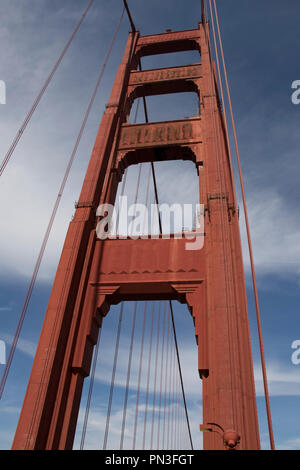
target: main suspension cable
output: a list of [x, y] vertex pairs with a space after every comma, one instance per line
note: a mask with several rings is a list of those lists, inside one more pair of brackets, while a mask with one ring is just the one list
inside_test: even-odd
[[39, 103], [52, 79], [57, 69], [66, 53], [76, 34], [78, 30], [94, 1], [95, 0], [90, 0], [82, 15], [80, 19], [67, 42], [64, 47], [57, 61], [51, 70], [51, 71], [44, 84], [38, 94], [32, 106], [26, 116], [12, 143], [7, 152], [1, 164], [0, 169], [0, 175], [1, 177], [10, 159], [30, 120]]
[[27, 310], [35, 284], [36, 280], [41, 264], [49, 238], [54, 222], [61, 200], [79, 145], [92, 107], [106, 67], [109, 58], [124, 14], [124, 8], [116, 28], [103, 64], [100, 71], [96, 84], [82, 123], [73, 149], [56, 199], [52, 212], [43, 240], [31, 279], [30, 283], [23, 306], [21, 314], [19, 319], [3, 374], [0, 384], [0, 400], [1, 400], [5, 385], [17, 345], [21, 330], [23, 325]]

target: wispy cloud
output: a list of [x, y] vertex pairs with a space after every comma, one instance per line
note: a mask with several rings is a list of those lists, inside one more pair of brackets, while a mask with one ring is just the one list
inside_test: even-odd
[[[34, 359], [36, 348], [36, 343], [30, 340], [25, 339], [20, 337], [17, 344], [17, 350], [29, 357]], [[10, 347], [13, 341], [13, 336], [11, 335], [6, 334], [2, 334], [0, 339], [4, 340]]]
[[[287, 207], [283, 197], [274, 189], [258, 189], [251, 193], [248, 199], [248, 204], [249, 216], [251, 224], [251, 231], [254, 253], [255, 265], [259, 274], [267, 275], [270, 274], [280, 277], [300, 277], [300, 220], [298, 216], [298, 210], [292, 206]], [[243, 216], [241, 213], [241, 218], [242, 236], [244, 256], [247, 269], [249, 269], [249, 258]]]
[[[287, 368], [287, 366], [277, 362], [273, 362], [268, 365], [267, 371], [267, 375], [270, 395], [275, 396], [296, 396], [300, 395], [300, 377], [299, 368], [296, 366]], [[263, 396], [264, 394], [263, 382], [262, 378], [261, 367], [259, 364], [255, 364], [254, 368], [256, 387], [256, 392], [257, 396]]]
[[[151, 444], [151, 436], [153, 427], [152, 449], [163, 448], [163, 441], [164, 443], [164, 448], [173, 449], [172, 444], [176, 443], [174, 448], [179, 449], [190, 449], [187, 426], [185, 420], [181, 418], [180, 425], [176, 424], [175, 413], [175, 408], [161, 409], [160, 419], [159, 421], [158, 408], [155, 410], [152, 422], [152, 413], [153, 409], [151, 405], [148, 408], [148, 418], [145, 430], [145, 447], [149, 449]], [[84, 449], [102, 449], [106, 423], [107, 419], [107, 409], [98, 407], [90, 410]], [[119, 449], [120, 443], [123, 415], [123, 409], [120, 407], [114, 407], [110, 416], [108, 440], [107, 448], [114, 449]], [[124, 449], [132, 449], [134, 431], [135, 411], [136, 411], [134, 401], [128, 404], [126, 419], [126, 424], [124, 436]], [[202, 437], [199, 431], [199, 418], [202, 414], [201, 405], [195, 403], [190, 411], [190, 423], [192, 434], [194, 437], [194, 448], [198, 449], [202, 447]], [[144, 432], [144, 416], [145, 408], [143, 403], [139, 408], [136, 447], [136, 449], [142, 449], [142, 445]], [[84, 417], [84, 409], [81, 408], [78, 421], [78, 431], [74, 448], [79, 448]], [[184, 412], [182, 405], [176, 405], [177, 412], [182, 416]], [[157, 446], [158, 438], [158, 429], [160, 426], [160, 433], [159, 446]], [[165, 429], [165, 436], [164, 441], [162, 436], [163, 429]], [[176, 447], [178, 442], [180, 447]]]
[[299, 450], [300, 448], [300, 437], [294, 437], [296, 438], [289, 439], [279, 443], [277, 446], [277, 449], [280, 450]]

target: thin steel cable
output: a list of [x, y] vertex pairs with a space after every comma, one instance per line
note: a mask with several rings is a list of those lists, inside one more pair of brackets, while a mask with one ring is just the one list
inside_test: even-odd
[[158, 216], [158, 221], [160, 234], [162, 234], [162, 224], [160, 215], [158, 197], [157, 184], [156, 180], [154, 163], [152, 161], [151, 164], [151, 168], [153, 180], [154, 187], [154, 191], [157, 208]]
[[1, 164], [0, 169], [0, 175], [1, 177], [17, 145], [29, 122], [33, 114], [45, 92], [55, 73], [63, 58], [74, 38], [78, 30], [94, 1], [95, 0], [90, 0], [82, 15], [80, 19], [67, 42], [64, 47], [57, 61], [51, 70], [49, 75], [41, 89], [38, 94], [32, 106], [26, 116], [12, 143], [5, 156]]
[[169, 384], [168, 403], [168, 420], [167, 439], [167, 449], [170, 449], [170, 437], [171, 415], [172, 417], [171, 410], [171, 399], [172, 381], [173, 377], [172, 374], [173, 360], [172, 341], [172, 335], [170, 338], [170, 357], [169, 376]]
[[138, 198], [139, 191], [140, 185], [141, 174], [142, 170], [143, 164], [139, 164], [138, 174], [136, 190], [134, 202], [134, 217], [132, 221], [132, 228], [131, 235], [134, 235], [133, 231], [134, 227], [134, 221], [136, 214], [136, 206]]
[[131, 338], [130, 342], [129, 357], [127, 373], [126, 385], [124, 402], [123, 413], [123, 414], [120, 443], [120, 450], [123, 450], [124, 439], [125, 433], [126, 420], [127, 412], [128, 401], [129, 385], [131, 373], [132, 356], [133, 348], [133, 344], [134, 340], [136, 323], [137, 301], [135, 301], [134, 304], [134, 309], [132, 325]]
[[136, 29], [132, 18], [131, 15], [128, 5], [126, 0], [123, 0], [124, 6], [128, 15], [129, 20], [132, 30], [132, 32], [136, 32]]
[[175, 394], [176, 374], [176, 354], [175, 343], [174, 341], [173, 354], [173, 363], [172, 392], [172, 418], [171, 423], [172, 423], [171, 444], [171, 448], [173, 449], [177, 448], [175, 446], [175, 413], [176, 407]]
[[185, 430], [184, 423], [183, 409], [184, 408], [180, 407], [180, 427], [179, 425], [180, 433], [180, 448], [182, 449], [186, 448], [185, 445], [185, 437], [184, 428]]
[[160, 379], [159, 396], [159, 403], [158, 418], [158, 422], [157, 443], [157, 449], [160, 449], [160, 429], [161, 411], [162, 391], [163, 374], [164, 366], [164, 352], [165, 336], [166, 316], [166, 302], [164, 302], [163, 326], [162, 338], [161, 353]]
[[222, 37], [220, 29], [219, 18], [218, 12], [215, 0], [213, 0], [216, 19], [217, 28], [220, 47], [223, 67], [226, 87], [228, 100], [230, 111], [233, 132], [238, 166], [240, 183], [243, 203], [248, 245], [250, 260], [254, 295], [259, 339], [262, 369], [265, 397], [267, 415], [269, 432], [270, 444], [271, 449], [275, 451], [275, 445], [272, 421], [269, 395], [265, 359], [263, 343], [262, 332], [258, 294], [255, 271], [250, 229], [243, 178], [241, 164], [236, 128], [232, 105], [231, 96], [228, 80], [227, 69], [224, 54]]
[[[119, 228], [120, 215], [122, 208], [122, 204], [120, 205], [119, 203], [118, 208], [118, 210], [116, 220], [116, 234], [119, 235], [120, 235], [120, 226]], [[125, 189], [127, 180], [127, 176], [128, 172], [126, 168], [123, 178], [121, 190], [121, 194], [120, 194], [119, 198], [123, 196], [124, 194]], [[122, 200], [121, 201], [122, 203]]]
[[[139, 192], [141, 175], [143, 164], [139, 164], [138, 173], [138, 175], [136, 189], [134, 201], [134, 205], [138, 204], [137, 203], [138, 197]], [[135, 116], [134, 121], [134, 123], [136, 123], [138, 112], [139, 104], [140, 100], [138, 99]], [[132, 229], [131, 235], [133, 234], [133, 230]], [[135, 217], [135, 215], [136, 211], [134, 214], [134, 219]]]
[[180, 380], [178, 376], [177, 383], [177, 449], [180, 449], [181, 443], [181, 435], [180, 418], [181, 405], [180, 402]]
[[118, 329], [117, 331], [116, 342], [114, 358], [112, 374], [110, 390], [108, 405], [108, 409], [106, 423], [104, 438], [103, 446], [103, 450], [106, 450], [107, 446], [107, 442], [109, 430], [112, 403], [114, 388], [115, 377], [118, 357], [120, 337], [122, 322], [123, 313], [124, 307], [124, 303], [122, 302], [121, 304], [119, 316]]
[[[146, 198], [145, 203], [145, 207], [148, 207], [149, 192], [151, 176], [151, 165], [149, 165], [148, 176], [147, 181]], [[143, 222], [143, 228], [142, 232], [143, 234], [145, 233], [145, 229], [146, 217], [147, 214], [146, 213]], [[147, 220], [147, 226], [148, 230], [147, 231], [147, 235], [149, 234], [149, 230], [148, 223], [149, 225], [149, 220]]]
[[176, 373], [175, 388], [175, 437], [174, 448], [177, 449], [179, 448], [178, 441], [178, 408], [179, 404], [178, 393], [178, 376]]
[[98, 356], [100, 341], [103, 324], [100, 329], [97, 343], [96, 348], [94, 354], [92, 366], [91, 376], [88, 393], [87, 403], [85, 413], [84, 421], [81, 439], [80, 446], [80, 450], [83, 450], [85, 442], [86, 434], [87, 427], [90, 409], [91, 400], [94, 382], [94, 380]]
[[148, 409], [149, 394], [150, 376], [151, 367], [152, 349], [153, 332], [154, 326], [154, 320], [155, 304], [153, 300], [152, 305], [152, 315], [151, 319], [150, 336], [150, 341], [148, 358], [148, 362], [147, 381], [146, 388], [145, 409], [144, 420], [143, 435], [143, 439], [142, 448], [144, 451], [145, 447], [146, 437], [147, 419]]
[[160, 300], [159, 305], [158, 317], [157, 326], [156, 346], [155, 361], [154, 382], [153, 400], [152, 403], [152, 415], [151, 434], [150, 449], [153, 449], [154, 426], [155, 411], [156, 395], [157, 376], [158, 360], [159, 343], [160, 333], [160, 328], [161, 308], [161, 302]]
[[202, 20], [203, 25], [206, 21], [206, 4], [205, 0], [201, 0], [201, 4]]
[[139, 109], [140, 99], [141, 98], [138, 98], [137, 103], [135, 114], [134, 123], [136, 123]]
[[167, 321], [167, 336], [166, 357], [166, 364], [165, 379], [164, 400], [164, 406], [163, 427], [163, 439], [162, 448], [165, 449], [166, 431], [166, 423], [167, 403], [167, 395], [168, 389], [167, 391], [168, 377], [169, 357], [170, 327], [170, 317], [169, 312], [168, 310]]
[[178, 387], [178, 377], [176, 374], [176, 388], [175, 392], [176, 402], [176, 410], [175, 414], [176, 416], [175, 420], [176, 424], [175, 429], [175, 449], [179, 449], [179, 406]]
[[137, 185], [135, 199], [134, 204], [136, 204], [138, 199], [138, 197], [140, 186], [141, 173], [143, 165], [142, 163], [140, 164], [139, 165], [139, 169], [138, 174]]
[[43, 258], [48, 241], [63, 194], [79, 145], [91, 110], [95, 100], [98, 89], [100, 84], [118, 32], [125, 11], [123, 11], [114, 33], [113, 37], [100, 72], [88, 106], [86, 111], [73, 149], [68, 162], [65, 172], [51, 215], [42, 243], [32, 276], [16, 329], [13, 340], [0, 384], [0, 400], [1, 400], [10, 368], [15, 352], [20, 334], [22, 328], [36, 280]]
[[192, 451], [193, 449], [193, 444], [190, 425], [188, 414], [187, 407], [185, 392], [183, 383], [183, 379], [181, 365], [178, 347], [177, 337], [175, 325], [174, 315], [173, 310], [172, 301], [170, 300], [169, 302], [171, 315], [173, 334], [174, 332], [174, 338], [175, 346], [177, 361], [180, 380], [182, 394], [184, 405], [186, 419], [188, 430], [190, 441]]
[[137, 394], [136, 402], [135, 417], [134, 423], [133, 442], [133, 447], [131, 448], [135, 449], [136, 445], [137, 426], [138, 422], [138, 413], [139, 405], [140, 391], [141, 379], [143, 360], [144, 345], [145, 329], [147, 313], [147, 309], [148, 303], [146, 300], [144, 308], [144, 313], [142, 331], [142, 335], [140, 352], [139, 369], [138, 375]]

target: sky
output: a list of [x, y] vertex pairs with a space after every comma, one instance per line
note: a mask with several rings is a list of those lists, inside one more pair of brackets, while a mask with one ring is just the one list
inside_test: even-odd
[[[300, 366], [292, 363], [292, 342], [300, 339], [299, 311], [300, 257], [299, 182], [300, 106], [292, 103], [292, 82], [300, 78], [298, 54], [300, 6], [298, 0], [239, 0], [218, 0], [225, 55], [237, 128], [251, 230], [262, 320], [262, 325], [276, 447], [280, 449], [300, 449]], [[0, 340], [4, 341], [8, 352], [24, 300], [32, 272], [63, 174], [115, 28], [122, 10], [122, 0], [96, 0], [73, 42], [33, 117], [0, 181]], [[0, 104], [0, 161], [4, 157], [26, 114], [79, 18], [88, 1], [80, 0], [1, 0], [0, 7], [0, 78], [6, 85], [6, 104]], [[7, 449], [11, 446], [52, 284], [67, 228], [73, 214], [98, 128], [128, 36], [129, 24], [124, 17], [65, 190], [33, 294], [0, 407], [0, 448]], [[201, 2], [178, 0], [128, 0], [137, 29], [144, 35], [162, 32], [167, 29], [180, 30], [196, 28], [201, 18]], [[175, 318], [178, 330], [192, 431], [196, 445], [202, 447], [198, 429], [201, 422], [201, 385], [197, 376], [196, 353], [192, 321], [187, 311], [176, 305]], [[115, 333], [117, 313], [113, 308], [106, 320], [107, 335], [100, 337], [106, 354], [101, 356], [97, 369], [86, 443], [88, 448], [101, 448], [105, 410], [98, 404], [106, 401], [113, 346], [106, 338]], [[198, 189], [193, 165], [188, 162], [167, 162], [156, 167], [160, 202], [175, 202], [179, 187], [181, 202], [194, 202]], [[238, 179], [236, 174], [236, 183], [239, 200], [257, 399], [262, 447], [268, 449], [268, 440], [254, 305]], [[195, 95], [184, 93], [179, 95], [152, 97], [147, 100], [150, 121], [179, 119], [197, 114], [197, 104]], [[143, 69], [187, 64], [199, 61], [196, 52], [142, 58]], [[112, 420], [110, 446], [117, 445], [120, 416], [119, 402], [124, 394], [124, 366], [120, 360]], [[126, 193], [133, 198], [138, 170], [132, 166], [128, 172]], [[128, 426], [132, 426], [136, 387], [133, 382], [129, 403]], [[129, 326], [133, 306], [127, 306], [128, 320], [121, 349], [128, 350]], [[75, 443], [78, 447], [84, 411], [82, 406]], [[144, 122], [141, 111], [136, 122]], [[82, 397], [87, 395], [88, 380]], [[148, 174], [144, 166], [143, 179]]]

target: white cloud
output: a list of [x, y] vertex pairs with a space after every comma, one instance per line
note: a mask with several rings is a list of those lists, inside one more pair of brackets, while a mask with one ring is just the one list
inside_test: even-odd
[[[269, 392], [271, 396], [296, 396], [300, 395], [300, 379], [299, 368], [296, 366], [287, 368], [287, 366], [277, 362], [273, 362], [268, 365], [267, 370], [267, 376], [268, 382]], [[263, 396], [264, 392], [261, 368], [260, 364], [255, 364], [254, 369], [256, 388], [256, 392], [257, 396]]]
[[[33, 359], [35, 355], [36, 347], [37, 346], [34, 342], [24, 338], [20, 337], [17, 344], [17, 350], [29, 357]], [[7, 343], [7, 344], [11, 345], [13, 340], [13, 336], [11, 335], [5, 334], [1, 334], [1, 339]], [[8, 350], [7, 353], [8, 355]]]
[[[158, 419], [158, 408], [155, 409], [153, 424], [152, 449], [163, 448], [163, 442], [165, 448], [173, 449], [171, 442], [175, 443], [177, 434], [180, 443], [179, 447], [174, 446], [175, 449], [189, 449], [189, 443], [186, 422], [182, 419], [179, 426], [174, 430], [176, 421], [175, 416], [175, 409], [179, 411], [182, 417], [184, 411], [182, 406], [173, 408], [171, 404], [171, 408], [166, 408], [164, 415], [164, 409], [161, 409], [160, 422]], [[84, 449], [102, 449], [107, 415], [107, 409], [98, 407], [90, 410], [85, 442]], [[122, 408], [115, 407], [112, 411], [109, 424], [109, 431], [107, 445], [107, 449], [119, 449], [120, 443], [123, 415]], [[194, 448], [202, 448], [202, 437], [199, 431], [199, 417], [202, 414], [201, 405], [194, 404], [189, 414], [191, 430], [194, 441]], [[134, 432], [135, 412], [135, 404], [132, 402], [128, 405], [126, 417], [126, 424], [124, 436], [124, 449], [132, 449]], [[138, 421], [136, 439], [136, 449], [142, 449], [144, 430], [144, 415], [145, 407], [142, 403], [139, 408]], [[145, 431], [145, 448], [151, 448], [152, 423], [152, 406], [148, 406], [148, 417]], [[78, 430], [75, 442], [74, 449], [79, 448], [81, 439], [81, 435], [85, 411], [81, 407], [78, 422]], [[160, 437], [158, 447], [158, 427], [160, 427]], [[163, 441], [162, 433], [165, 428], [165, 437]], [[169, 442], [167, 439], [169, 435]]]
[[300, 450], [300, 437], [296, 437], [291, 439], [285, 440], [282, 442], [281, 442], [276, 446], [277, 450]]
[[[300, 222], [297, 209], [291, 205], [288, 206], [281, 195], [274, 189], [270, 188], [254, 190], [254, 187], [248, 197], [247, 207], [249, 214], [251, 238], [253, 247], [255, 267], [258, 274], [263, 275], [267, 275], [271, 274], [280, 277], [300, 277]], [[240, 217], [244, 258], [246, 269], [250, 269], [248, 250], [244, 221], [244, 216], [241, 210]]]
[[[196, 342], [194, 348], [189, 344], [182, 345], [180, 352], [180, 361], [182, 366], [184, 385], [189, 392], [189, 396], [195, 398], [201, 399], [201, 381], [199, 377], [197, 359], [198, 359]], [[96, 370], [95, 379], [110, 385], [112, 371], [113, 345], [106, 344], [100, 346], [99, 355], [99, 362]], [[128, 358], [129, 351], [125, 341], [119, 346], [118, 365], [118, 369], [115, 381], [116, 386], [125, 387], [126, 381]], [[138, 382], [139, 358], [139, 343], [137, 340], [134, 347], [136, 348], [133, 353], [132, 360], [132, 370], [130, 380], [130, 385], [132, 390], [136, 390]], [[155, 351], [152, 351], [152, 359], [151, 373], [153, 382], [154, 370], [154, 363], [153, 365]], [[144, 358], [148, 361], [148, 345], [145, 341]], [[146, 375], [147, 367], [144, 360], [142, 380]], [[146, 379], [141, 389], [146, 391]]]

